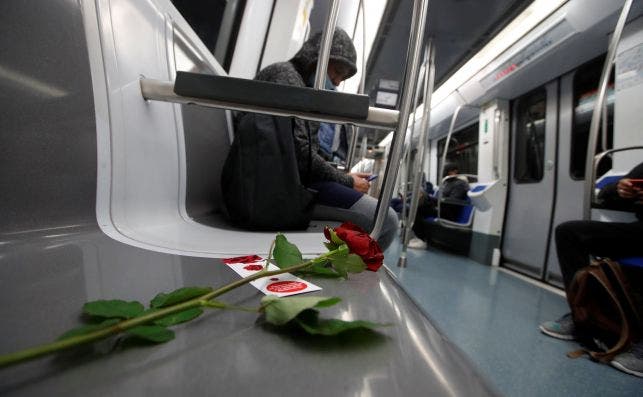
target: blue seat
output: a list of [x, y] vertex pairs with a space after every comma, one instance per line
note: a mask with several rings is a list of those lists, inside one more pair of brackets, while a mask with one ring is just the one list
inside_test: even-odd
[[625, 257], [627, 258], [623, 258], [617, 259], [617, 262], [624, 266], [640, 267], [643, 268], [643, 257]]
[[599, 190], [610, 184], [615, 183], [622, 178], [626, 174], [620, 174], [616, 175], [610, 175], [601, 177], [596, 183], [595, 188]]

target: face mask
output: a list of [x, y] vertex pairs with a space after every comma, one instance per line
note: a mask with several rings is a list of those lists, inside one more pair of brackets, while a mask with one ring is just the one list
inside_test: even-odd
[[[328, 76], [326, 76], [324, 89], [329, 90], [336, 90], [337, 86], [334, 85]], [[315, 77], [314, 73], [309, 77], [308, 84], [310, 87], [314, 87]]]

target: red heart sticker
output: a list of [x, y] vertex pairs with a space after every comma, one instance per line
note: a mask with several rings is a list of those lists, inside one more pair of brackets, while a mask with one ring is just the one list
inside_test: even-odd
[[280, 281], [269, 284], [266, 288], [268, 291], [278, 293], [285, 293], [296, 292], [301, 291], [307, 288], [307, 284], [302, 282], [296, 281]]

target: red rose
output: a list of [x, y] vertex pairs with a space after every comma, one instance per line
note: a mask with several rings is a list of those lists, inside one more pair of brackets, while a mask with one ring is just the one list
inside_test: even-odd
[[349, 222], [347, 222], [334, 229], [335, 232], [340, 239], [346, 243], [351, 253], [356, 254], [361, 257], [366, 265], [368, 270], [376, 271], [381, 267], [384, 257], [381, 249], [378, 243], [370, 237], [368, 233], [359, 227]]

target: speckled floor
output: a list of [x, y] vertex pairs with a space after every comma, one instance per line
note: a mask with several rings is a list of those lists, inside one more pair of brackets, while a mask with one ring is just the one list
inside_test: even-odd
[[595, 363], [584, 357], [573, 360], [566, 357], [566, 353], [577, 348], [576, 343], [557, 340], [543, 335], [537, 328], [541, 322], [556, 318], [568, 311], [565, 299], [561, 296], [492, 267], [482, 265], [468, 258], [433, 249], [427, 250], [408, 250], [407, 268], [397, 267], [400, 246], [394, 242], [385, 253], [385, 262], [388, 268], [437, 327], [469, 356], [500, 392], [507, 396], [643, 396], [643, 379], [625, 374], [609, 366]]

